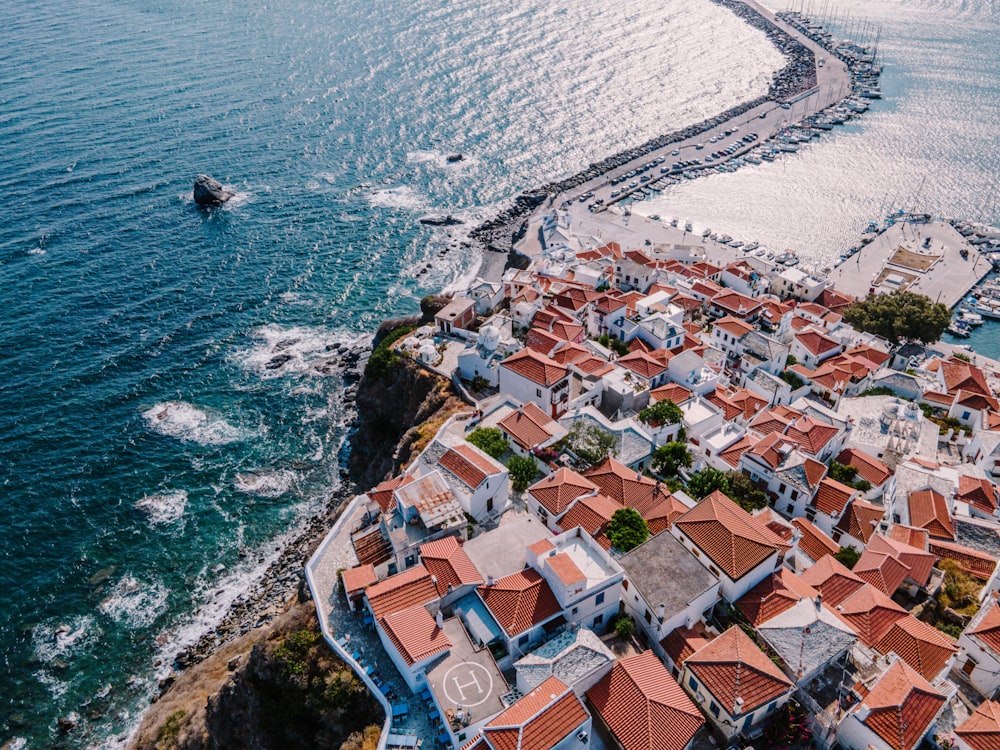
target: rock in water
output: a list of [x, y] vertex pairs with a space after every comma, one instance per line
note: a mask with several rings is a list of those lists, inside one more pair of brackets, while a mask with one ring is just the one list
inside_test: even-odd
[[234, 196], [234, 194], [224, 189], [223, 185], [216, 180], [205, 174], [199, 174], [196, 178], [194, 184], [193, 193], [194, 201], [199, 205], [210, 205], [215, 206], [223, 204]]
[[446, 160], [450, 163], [454, 163], [459, 162], [464, 160], [464, 155], [460, 153], [454, 153], [447, 155]]

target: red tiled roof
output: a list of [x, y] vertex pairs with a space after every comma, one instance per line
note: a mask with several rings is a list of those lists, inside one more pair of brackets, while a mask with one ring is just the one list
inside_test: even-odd
[[497, 472], [496, 468], [483, 461], [472, 446], [460, 445], [448, 449], [439, 460], [440, 465], [464, 484], [471, 489], [477, 488], [486, 480], [488, 476]]
[[985, 396], [991, 396], [991, 390], [981, 369], [975, 366], [957, 359], [950, 359], [941, 363], [941, 372], [948, 392], [953, 394], [960, 390], [975, 392]]
[[863, 722], [894, 750], [912, 750], [924, 735], [945, 702], [945, 697], [941, 695], [922, 677], [904, 662], [899, 659], [887, 670], [861, 704], [871, 709]]
[[560, 515], [580, 496], [587, 495], [597, 491], [598, 487], [585, 477], [565, 467], [561, 467], [553, 475], [542, 480], [531, 486], [528, 491], [548, 512], [556, 516]]
[[728, 315], [716, 321], [714, 325], [715, 329], [721, 329], [733, 336], [740, 338], [746, 334], [755, 330], [753, 326], [741, 319]]
[[373, 564], [367, 564], [344, 570], [341, 575], [344, 588], [348, 594], [359, 592], [377, 581], [377, 577]]
[[840, 347], [839, 342], [813, 329], [807, 329], [796, 334], [796, 338], [812, 355], [819, 355]]
[[769, 558], [773, 554], [787, 546], [777, 535], [722, 493], [715, 491], [675, 521], [675, 526], [733, 580], [737, 580]]
[[886, 634], [875, 646], [876, 650], [883, 654], [894, 652], [928, 681], [937, 676], [958, 649], [953, 641], [936, 628], [913, 617], [909, 616], [897, 620]]
[[605, 495], [599, 494], [597, 495], [583, 497], [575, 503], [560, 521], [560, 528], [567, 531], [578, 526], [596, 539], [599, 533], [612, 519], [614, 512], [624, 507]]
[[535, 325], [531, 327], [527, 333], [525, 343], [528, 350], [533, 351], [546, 356], [557, 346], [563, 341], [544, 328]]
[[930, 535], [935, 538], [954, 539], [955, 535], [946, 500], [943, 495], [932, 489], [911, 492], [908, 497], [908, 501], [910, 520], [910, 525], [927, 530]]
[[996, 653], [1000, 654], [1000, 605], [994, 603], [986, 614], [973, 629], [969, 630], [968, 634], [976, 636], [980, 641], [986, 645]]
[[961, 569], [978, 579], [985, 581], [991, 577], [997, 564], [995, 559], [990, 555], [962, 545], [935, 539], [930, 539], [928, 543], [928, 551], [942, 558], [951, 560], [958, 564]]
[[666, 371], [666, 366], [657, 361], [644, 352], [640, 351], [636, 351], [622, 357], [617, 360], [618, 364], [646, 379], [652, 379]]
[[589, 690], [586, 695], [592, 706], [614, 735], [624, 750], [683, 750], [705, 722], [698, 709], [650, 650], [619, 660], [608, 674]]
[[718, 453], [718, 457], [734, 468], [738, 467], [741, 456], [754, 445], [758, 441], [749, 435], [744, 435], [744, 437]]
[[846, 511], [837, 524], [836, 528], [861, 541], [866, 544], [875, 532], [877, 523], [882, 520], [885, 510], [882, 506], [857, 499], [848, 506]]
[[933, 567], [937, 560], [937, 556], [925, 550], [895, 539], [876, 535], [870, 541], [866, 551], [888, 554], [898, 560], [909, 569], [908, 577], [921, 586], [926, 586], [930, 579]]
[[778, 431], [772, 431], [748, 450], [748, 454], [757, 458], [772, 469], [778, 468], [785, 460], [790, 451], [797, 449], [795, 443], [787, 439]]
[[394, 491], [399, 488], [415, 481], [413, 477], [409, 475], [403, 474], [384, 481], [368, 492], [369, 498], [377, 502], [383, 512], [388, 512], [395, 508], [396, 502]]
[[678, 668], [682, 667], [687, 658], [709, 642], [702, 630], [690, 629], [680, 625], [661, 640], [660, 645]]
[[959, 737], [973, 750], [1000, 750], [1000, 703], [993, 701], [984, 701], [969, 717], [965, 722], [955, 728], [954, 732]]
[[829, 477], [825, 477], [819, 484], [818, 490], [811, 503], [817, 510], [831, 516], [840, 516], [851, 498], [857, 491], [853, 488], [848, 486]]
[[894, 524], [889, 530], [889, 538], [908, 545], [912, 547], [927, 551], [928, 545], [929, 535], [926, 530], [899, 524]]
[[501, 365], [507, 369], [537, 384], [545, 386], [551, 386], [568, 376], [568, 369], [545, 356], [529, 349], [525, 349], [504, 360]]
[[520, 408], [513, 411], [497, 423], [498, 427], [511, 436], [518, 445], [527, 450], [531, 450], [551, 439], [555, 433], [555, 423], [533, 402], [529, 402]]
[[868, 584], [857, 590], [835, 606], [834, 611], [858, 633], [859, 638], [866, 646], [873, 647], [883, 637], [897, 620], [910, 615], [885, 594]]
[[487, 723], [483, 729], [483, 736], [495, 750], [549, 750], [587, 721], [588, 715], [576, 694], [556, 677], [549, 677], [544, 682]]
[[798, 543], [799, 548], [815, 562], [827, 555], [834, 555], [840, 550], [839, 545], [806, 518], [799, 517], [792, 519], [791, 524], [802, 533]]
[[737, 601], [737, 606], [752, 626], [756, 627], [792, 607], [803, 598], [814, 598], [819, 595], [818, 591], [807, 584], [798, 576], [786, 568], [782, 568], [778, 573], [773, 574], [759, 583]]
[[447, 595], [449, 586], [456, 588], [463, 585], [473, 585], [482, 583], [484, 579], [455, 537], [445, 537], [445, 538], [420, 545], [420, 554], [422, 563], [437, 580], [437, 589], [440, 596]]
[[529, 568], [499, 579], [492, 586], [486, 585], [478, 587], [480, 596], [497, 621], [509, 635], [515, 636], [545, 621], [560, 611], [559, 605], [547, 583], [536, 570]]
[[417, 565], [372, 585], [365, 590], [365, 595], [376, 619], [380, 619], [386, 615], [408, 609], [416, 605], [428, 603], [438, 598], [437, 590], [431, 579], [431, 575], [423, 565]]
[[865, 549], [851, 571], [884, 594], [891, 596], [903, 582], [909, 574], [909, 568], [893, 556], [884, 552], [876, 552], [869, 547]]
[[560, 553], [544, 558], [546, 563], [565, 586], [569, 586], [586, 581], [586, 576], [575, 563], [570, 555], [566, 553]]
[[959, 485], [956, 499], [963, 501], [984, 512], [992, 515], [997, 509], [997, 489], [988, 479], [972, 477], [965, 475], [959, 475]]
[[831, 555], [827, 555], [819, 560], [800, 575], [801, 580], [821, 592], [825, 603], [830, 607], [834, 607], [842, 602], [853, 593], [864, 586], [865, 582], [853, 573]]
[[792, 422], [785, 430], [785, 435], [799, 444], [805, 452], [815, 456], [819, 454], [833, 438], [840, 432], [836, 427], [807, 416], [802, 416]]
[[678, 405], [683, 403], [690, 399], [693, 395], [691, 391], [676, 383], [669, 383], [660, 387], [650, 391], [650, 403], [655, 403], [659, 401], [667, 399]]
[[635, 508], [647, 523], [650, 535], [655, 535], [670, 528], [675, 520], [686, 512], [689, 508], [676, 497], [669, 493], [665, 498], [660, 494], [637, 504]]
[[711, 297], [711, 304], [737, 316], [744, 316], [749, 315], [760, 309], [761, 303], [755, 299], [739, 293], [733, 290], [724, 290]]
[[438, 627], [435, 620], [423, 606], [418, 605], [408, 609], [387, 615], [379, 620], [384, 631], [409, 666], [450, 649], [453, 645], [444, 631]]
[[705, 688], [731, 716], [741, 716], [789, 692], [793, 684], [739, 627], [733, 626], [728, 630], [707, 644], [686, 660], [685, 665], [703, 684]]
[[608, 457], [605, 461], [585, 472], [584, 476], [599, 487], [602, 492], [623, 505], [634, 508], [655, 498], [669, 498], [669, 490], [657, 482], [626, 466], [612, 457]]

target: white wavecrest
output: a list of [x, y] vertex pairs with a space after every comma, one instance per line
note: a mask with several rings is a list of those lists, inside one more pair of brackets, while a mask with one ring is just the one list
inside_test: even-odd
[[117, 623], [136, 629], [147, 627], [153, 624], [167, 606], [168, 589], [161, 582], [144, 583], [130, 575], [125, 575], [114, 587], [109, 596], [100, 603], [99, 610]]
[[341, 369], [340, 356], [345, 350], [361, 345], [366, 337], [354, 333], [334, 332], [319, 328], [301, 326], [285, 327], [270, 323], [255, 330], [252, 334], [256, 341], [254, 346], [239, 350], [234, 355], [235, 361], [245, 369], [267, 379], [288, 375], [328, 376], [338, 373]]
[[147, 517], [150, 523], [154, 525], [161, 525], [173, 523], [181, 518], [185, 510], [189, 494], [184, 490], [176, 490], [170, 492], [148, 495], [135, 502], [135, 507], [143, 512]]
[[415, 210], [425, 208], [427, 204], [426, 198], [406, 185], [372, 191], [367, 195], [369, 203], [373, 206], [383, 208], [394, 208]]
[[236, 475], [233, 483], [236, 490], [246, 494], [251, 494], [266, 498], [277, 498], [289, 491], [298, 477], [294, 471], [281, 469], [283, 470], [255, 472], [241, 472]]
[[70, 656], [96, 641], [102, 632], [95, 626], [94, 617], [89, 615], [80, 615], [58, 620], [51, 620], [37, 625], [32, 632], [32, 645], [35, 658], [44, 663], [50, 663], [56, 659]]
[[188, 403], [179, 401], [161, 402], [141, 414], [151, 429], [159, 434], [205, 445], [223, 445], [244, 439], [246, 435], [241, 429], [231, 424], [224, 419]]

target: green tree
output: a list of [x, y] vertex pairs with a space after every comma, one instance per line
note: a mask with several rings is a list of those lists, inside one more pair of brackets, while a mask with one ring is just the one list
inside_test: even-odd
[[514, 455], [507, 461], [507, 466], [514, 490], [521, 491], [525, 490], [534, 479], [537, 473], [538, 469], [536, 461], [533, 458]]
[[727, 494], [733, 501], [749, 512], [766, 507], [769, 500], [767, 493], [756, 486], [746, 474], [738, 471], [732, 471], [725, 474], [729, 487]]
[[860, 558], [860, 554], [856, 548], [852, 546], [850, 547], [841, 547], [839, 551], [834, 554], [834, 558], [844, 565], [847, 569], [853, 569], [859, 558]]
[[706, 468], [694, 474], [689, 481], [687, 487], [688, 493], [698, 500], [705, 498], [714, 491], [719, 490], [728, 495], [730, 490], [728, 478], [724, 473], [711, 467]]
[[564, 439], [564, 444], [575, 454], [584, 461], [591, 464], [598, 464], [605, 460], [609, 455], [616, 455], [618, 450], [618, 439], [613, 434], [602, 429], [597, 425], [590, 422], [576, 421]]
[[641, 544], [649, 537], [649, 531], [646, 522], [638, 512], [631, 508], [621, 508], [614, 513], [608, 526], [607, 533], [608, 538], [617, 549], [623, 552], [627, 552]]
[[603, 334], [597, 338], [597, 342], [606, 348], [620, 355], [625, 355], [629, 353], [628, 345], [619, 339], [605, 334]]
[[629, 641], [634, 636], [636, 629], [634, 621], [627, 615], [621, 615], [615, 620], [614, 627], [615, 634], [624, 641]]
[[677, 424], [681, 422], [684, 415], [682, 410], [671, 399], [663, 399], [648, 407], [640, 411], [638, 416], [639, 420], [646, 424], [657, 426], [668, 424]]
[[857, 329], [881, 336], [896, 344], [902, 341], [919, 341], [925, 344], [937, 342], [950, 323], [951, 313], [946, 304], [933, 302], [929, 297], [904, 290], [898, 290], [888, 294], [873, 294], [854, 303], [844, 311], [844, 320]]
[[866, 492], [871, 489], [871, 483], [864, 479], [857, 477], [857, 468], [851, 465], [844, 465], [834, 460], [830, 465], [829, 476], [836, 481], [861, 491]]
[[499, 459], [508, 449], [508, 445], [500, 428], [494, 427], [477, 427], [466, 438], [467, 441], [495, 459]]
[[668, 442], [655, 450], [653, 454], [652, 465], [655, 471], [667, 477], [675, 477], [681, 467], [690, 467], [692, 463], [692, 458], [686, 444], [678, 442]]

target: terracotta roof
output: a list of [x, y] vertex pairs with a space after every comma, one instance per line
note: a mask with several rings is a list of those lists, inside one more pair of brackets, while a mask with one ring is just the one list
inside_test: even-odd
[[404, 660], [410, 666], [432, 656], [449, 650], [453, 645], [444, 631], [438, 627], [435, 620], [423, 606], [418, 605], [408, 609], [387, 615], [379, 621], [385, 632]]
[[711, 304], [738, 316], [743, 316], [748, 315], [760, 309], [761, 303], [755, 299], [739, 293], [733, 290], [725, 289], [711, 297]]
[[951, 359], [941, 363], [941, 373], [949, 393], [955, 393], [959, 390], [971, 391], [986, 396], [991, 396], [991, 390], [981, 369], [975, 366], [957, 359]]
[[646, 522], [650, 535], [655, 535], [670, 528], [675, 520], [685, 513], [689, 509], [676, 497], [669, 492], [665, 498], [661, 493], [640, 502], [635, 507]]
[[873, 647], [886, 634], [897, 620], [910, 615], [885, 594], [867, 583], [834, 607], [834, 611], [858, 633], [859, 638], [866, 646]]
[[818, 355], [840, 347], [840, 343], [822, 333], [813, 329], [807, 329], [796, 334], [796, 338], [799, 342], [805, 348], [813, 355]]
[[624, 507], [605, 495], [599, 495], [583, 497], [575, 504], [570, 509], [560, 521], [560, 528], [567, 531], [578, 526], [595, 538], [598, 534], [612, 519], [614, 512]]
[[995, 603], [992, 606], [975, 627], [967, 632], [971, 635], [975, 635], [980, 641], [986, 645], [996, 653], [1000, 655], [1000, 606]]
[[997, 507], [997, 488], [988, 479], [972, 477], [960, 474], [958, 491], [956, 498], [988, 514], [993, 514]]
[[802, 416], [795, 420], [786, 428], [785, 435], [799, 444], [804, 451], [812, 455], [818, 455], [839, 432], [838, 428], [807, 416]]
[[915, 548], [923, 550], [928, 550], [928, 545], [929, 535], [926, 530], [899, 524], [894, 524], [889, 530], [889, 538], [903, 543]]
[[372, 585], [364, 591], [376, 620], [387, 615], [407, 609], [419, 604], [425, 604], [438, 598], [437, 590], [432, 581], [430, 572], [422, 565], [417, 565]]
[[544, 558], [546, 563], [565, 586], [569, 586], [586, 581], [586, 576], [575, 563], [570, 555], [566, 553], [560, 553]]
[[792, 526], [773, 510], [773, 508], [766, 507], [752, 514], [769, 529], [790, 546], [794, 535]]
[[876, 552], [869, 546], [863, 552], [851, 571], [886, 595], [891, 596], [909, 575], [910, 569], [902, 562], [886, 552]]
[[650, 391], [650, 402], [655, 403], [659, 401], [667, 399], [679, 405], [690, 399], [693, 395], [691, 391], [681, 385], [674, 383], [669, 383]]
[[830, 607], [834, 607], [842, 602], [853, 593], [864, 586], [865, 582], [831, 555], [827, 555], [819, 560], [800, 575], [801, 580], [821, 592], [825, 603]]
[[646, 379], [652, 379], [666, 371], [667, 367], [654, 359], [644, 352], [640, 351], [636, 351], [622, 357], [617, 360], [618, 364]]
[[420, 554], [422, 563], [437, 580], [437, 589], [440, 596], [447, 594], [449, 586], [456, 588], [463, 585], [473, 585], [483, 583], [483, 578], [456, 538], [452, 537], [445, 538], [424, 544], [420, 546]]
[[741, 716], [789, 692], [793, 685], [778, 668], [738, 626], [734, 626], [689, 657], [685, 665], [724, 709], [732, 716]]
[[718, 457], [734, 468], [738, 467], [740, 459], [744, 453], [757, 443], [756, 439], [747, 434], [742, 438], [718, 453]]
[[383, 512], [387, 512], [395, 508], [396, 502], [394, 491], [399, 488], [415, 481], [413, 477], [409, 475], [403, 474], [384, 481], [368, 492], [369, 498], [377, 502]]
[[927, 680], [932, 680], [941, 672], [945, 665], [958, 650], [954, 642], [938, 629], [911, 616], [898, 619], [886, 634], [875, 646], [876, 650], [883, 654], [894, 652], [911, 667]]
[[737, 580], [769, 558], [773, 554], [787, 546], [777, 535], [722, 493], [715, 491], [675, 521], [675, 526], [733, 580]]
[[548, 619], [560, 611], [559, 605], [547, 583], [536, 570], [529, 568], [499, 579], [492, 586], [486, 585], [478, 587], [480, 596], [497, 621], [509, 635], [515, 636]]
[[909, 569], [908, 577], [921, 586], [926, 586], [930, 579], [937, 556], [923, 549], [908, 544], [899, 540], [876, 535], [870, 541], [866, 550], [890, 555], [898, 560]]
[[932, 537], [955, 540], [954, 528], [945, 497], [933, 489], [926, 489], [912, 492], [908, 495], [908, 503], [910, 519], [910, 525], [927, 530]]
[[815, 598], [820, 593], [808, 585], [799, 576], [783, 567], [778, 573], [773, 574], [759, 583], [737, 601], [737, 606], [752, 626], [756, 627], [789, 609], [803, 598]]
[[997, 564], [995, 559], [990, 555], [962, 545], [935, 539], [930, 539], [928, 543], [928, 551], [942, 558], [951, 560], [959, 565], [961, 569], [978, 579], [985, 581], [991, 577]]
[[1000, 703], [993, 701], [983, 701], [965, 722], [955, 728], [954, 732], [959, 737], [973, 750], [1000, 750]]
[[941, 695], [922, 677], [900, 659], [887, 670], [861, 704], [871, 710], [862, 721], [894, 750], [912, 750], [922, 738], [945, 702], [945, 697]]
[[551, 439], [556, 433], [554, 421], [549, 417], [533, 402], [528, 402], [520, 408], [513, 411], [496, 424], [509, 435], [518, 445], [527, 450], [531, 450]]
[[857, 491], [853, 488], [826, 476], [819, 484], [816, 494], [810, 503], [819, 511], [835, 517], [840, 517], [851, 498]]
[[557, 346], [563, 341], [544, 328], [537, 326], [533, 326], [528, 331], [525, 340], [527, 351], [533, 351], [546, 356]]
[[528, 488], [528, 492], [550, 513], [557, 516], [564, 512], [577, 498], [596, 492], [598, 488], [594, 483], [577, 473], [565, 467], [560, 467], [553, 475], [542, 480]]
[[507, 369], [539, 385], [551, 386], [568, 376], [568, 369], [545, 356], [529, 349], [525, 349], [504, 360], [501, 365]]
[[728, 315], [715, 321], [714, 329], [721, 329], [733, 336], [740, 338], [751, 331], [755, 330], [753, 326], [741, 319]]
[[554, 676], [548, 678], [540, 685], [488, 722], [483, 729], [483, 736], [494, 750], [549, 750], [587, 721], [588, 715], [579, 699], [561, 680]]
[[462, 443], [446, 451], [439, 460], [440, 465], [455, 476], [471, 489], [477, 488], [490, 476], [498, 475], [504, 473], [504, 467], [472, 445], [467, 443]]
[[589, 690], [586, 695], [592, 706], [614, 735], [624, 750], [683, 750], [705, 722], [699, 710], [666, 670], [651, 650], [620, 659], [608, 674]]
[[367, 564], [344, 570], [342, 574], [342, 580], [345, 591], [349, 594], [362, 591], [367, 587], [374, 583], [378, 580], [373, 564]]
[[848, 507], [845, 513], [838, 522], [836, 528], [861, 541], [866, 544], [875, 532], [877, 523], [882, 520], [885, 510], [883, 506], [856, 499]]
[[626, 466], [612, 457], [608, 457], [605, 461], [585, 472], [584, 476], [599, 487], [604, 494], [626, 506], [634, 508], [655, 498], [668, 498], [670, 493], [666, 487]]
[[660, 644], [666, 653], [677, 667], [682, 667], [687, 658], [709, 642], [705, 635], [704, 631], [692, 629], [681, 626], [676, 628], [661, 640]]
[[798, 544], [799, 548], [815, 562], [827, 555], [834, 555], [840, 550], [839, 545], [807, 519], [799, 517], [792, 519], [791, 523], [801, 534]]

